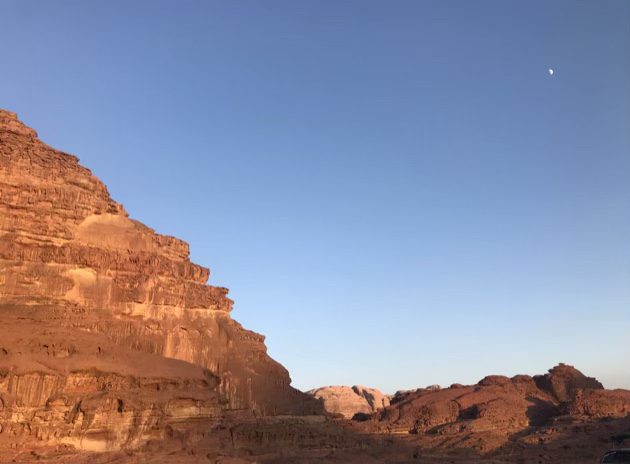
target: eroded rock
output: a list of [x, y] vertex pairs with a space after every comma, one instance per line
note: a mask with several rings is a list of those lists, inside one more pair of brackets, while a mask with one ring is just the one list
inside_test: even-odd
[[586, 376], [572, 366], [561, 363], [550, 370], [547, 374], [534, 376], [534, 380], [539, 388], [550, 393], [559, 401], [569, 401], [573, 392], [579, 389], [604, 389], [603, 385], [594, 378]]
[[231, 318], [232, 303], [225, 288], [206, 285], [210, 270], [189, 261], [189, 245], [173, 237], [161, 235], [137, 221], [130, 219], [123, 206], [111, 199], [104, 184], [79, 164], [76, 157], [51, 148], [39, 140], [35, 131], [23, 125], [14, 114], [0, 109], [0, 344], [0, 421], [3, 437], [24, 435], [90, 449], [111, 449], [134, 446], [187, 420], [208, 421], [209, 427], [227, 409], [253, 410], [258, 416], [319, 414], [324, 410], [316, 400], [292, 388], [287, 370], [267, 355], [263, 336], [245, 329]]

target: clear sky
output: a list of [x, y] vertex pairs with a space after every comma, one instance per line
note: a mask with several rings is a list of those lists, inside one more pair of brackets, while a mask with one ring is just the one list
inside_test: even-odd
[[459, 1], [241, 0], [209, 1], [0, 1], [1, 54], [0, 107], [14, 111], [50, 145], [75, 155], [106, 183], [114, 199], [124, 204], [132, 216], [161, 232], [190, 242], [192, 260], [211, 269], [210, 284], [229, 287], [236, 302], [232, 316], [246, 327], [266, 335], [269, 353], [289, 369], [296, 388], [360, 384], [391, 392], [433, 384], [474, 383], [487, 374], [540, 374], [560, 362], [571, 364], [609, 386], [630, 388], [630, 8], [628, 0]]

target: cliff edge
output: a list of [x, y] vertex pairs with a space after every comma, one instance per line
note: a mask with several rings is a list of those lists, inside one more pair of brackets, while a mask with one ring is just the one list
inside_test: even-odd
[[45, 440], [57, 439], [85, 449], [118, 448], [139, 443], [168, 423], [197, 418], [219, 418], [224, 411], [249, 410], [257, 416], [321, 414], [324, 410], [317, 401], [290, 386], [289, 372], [267, 355], [263, 336], [245, 329], [229, 315], [233, 305], [226, 288], [206, 285], [210, 270], [189, 261], [189, 244], [173, 237], [156, 234], [152, 229], [130, 218], [122, 205], [112, 200], [104, 184], [78, 163], [78, 158], [47, 146], [11, 112], [0, 110], [0, 363], [0, 437], [35, 436]]

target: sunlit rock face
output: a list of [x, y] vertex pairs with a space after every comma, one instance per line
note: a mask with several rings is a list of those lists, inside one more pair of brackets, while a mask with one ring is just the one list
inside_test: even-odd
[[[213, 416], [217, 410], [247, 408], [261, 415], [322, 413], [320, 404], [290, 386], [289, 372], [267, 355], [263, 336], [247, 330], [230, 317], [233, 302], [227, 297], [228, 289], [206, 285], [210, 270], [190, 262], [188, 244], [173, 237], [160, 235], [139, 222], [129, 218], [122, 205], [112, 200], [104, 184], [78, 163], [77, 158], [42, 144], [34, 130], [23, 125], [14, 114], [0, 109], [0, 312], [4, 320], [0, 330], [0, 425], [4, 434], [23, 432], [17, 430], [34, 408], [50, 408], [46, 415], [54, 424], [62, 420], [68, 425], [58, 429], [25, 427], [28, 433], [67, 435], [64, 440], [75, 441], [77, 430], [91, 430], [89, 439], [83, 438], [83, 447], [120, 446], [134, 441], [138, 427], [149, 430], [156, 410], [163, 411], [163, 419], [190, 415]], [[161, 392], [135, 404], [118, 397], [149, 388]], [[111, 430], [125, 430], [128, 423], [136, 424], [135, 432], [110, 434]], [[185, 361], [174, 372], [171, 363], [175, 360]]]
[[306, 392], [321, 401], [327, 412], [347, 418], [352, 418], [357, 414], [369, 414], [390, 405], [389, 396], [382, 394], [379, 390], [355, 385], [354, 387], [344, 386], [328, 386], [315, 389]]
[[[208, 428], [220, 423], [224, 401], [216, 388], [220, 380], [207, 369], [186, 362], [138, 352], [113, 345], [104, 334], [82, 334], [46, 321], [45, 314], [28, 307], [2, 306], [3, 323], [0, 335], [2, 342], [0, 361], [0, 445], [8, 443], [16, 446], [35, 441], [43, 445], [53, 443], [72, 446], [82, 450], [105, 451], [137, 447], [151, 438], [160, 439], [166, 427], [174, 427], [191, 422], [205, 421]], [[25, 319], [33, 322], [25, 329]]]

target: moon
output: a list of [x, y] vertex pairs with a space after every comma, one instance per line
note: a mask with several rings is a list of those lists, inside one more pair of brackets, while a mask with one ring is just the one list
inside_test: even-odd
[[554, 72], [553, 69], [549, 69], [548, 71], [550, 75], [553, 75]]

